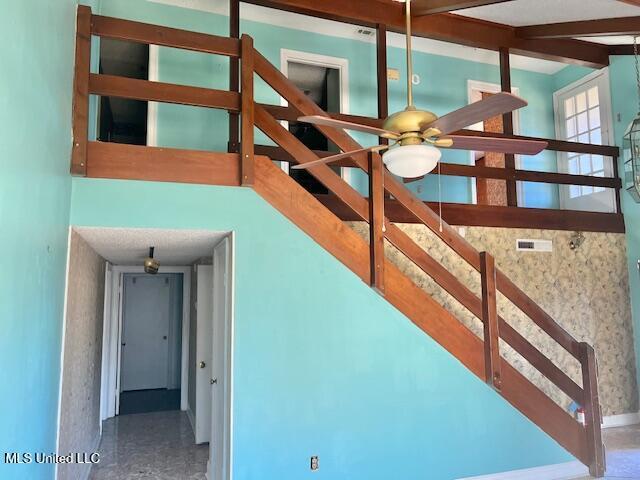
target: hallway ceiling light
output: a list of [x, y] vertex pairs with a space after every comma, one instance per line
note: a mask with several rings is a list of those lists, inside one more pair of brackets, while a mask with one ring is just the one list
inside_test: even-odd
[[154, 251], [155, 247], [149, 247], [149, 255], [144, 261], [144, 269], [145, 273], [152, 274], [157, 274], [160, 266], [160, 264], [154, 257]]
[[[381, 145], [339, 154], [294, 166], [293, 169], [304, 169], [350, 157], [356, 154], [368, 152], [379, 152], [391, 148], [382, 158], [389, 171], [394, 172], [389, 164], [393, 163], [395, 171], [411, 173], [411, 178], [425, 175], [434, 169], [441, 155], [438, 149], [452, 147], [457, 149], [514, 154], [535, 155], [547, 147], [547, 142], [509, 138], [496, 138], [468, 135], [456, 135], [454, 132], [498, 115], [506, 114], [527, 105], [526, 101], [509, 93], [502, 92], [464, 107], [439, 118], [432, 112], [416, 108], [413, 103], [413, 70], [411, 40], [411, 0], [397, 0], [405, 3], [406, 27], [407, 97], [407, 105], [405, 109], [389, 116], [383, 123], [383, 128], [334, 119], [328, 116], [316, 115], [299, 117], [298, 121], [314, 124], [353, 130], [371, 134], [394, 141], [393, 145]], [[400, 165], [410, 162], [414, 165]], [[409, 148], [410, 152], [400, 153]], [[438, 150], [438, 156], [433, 152]]]

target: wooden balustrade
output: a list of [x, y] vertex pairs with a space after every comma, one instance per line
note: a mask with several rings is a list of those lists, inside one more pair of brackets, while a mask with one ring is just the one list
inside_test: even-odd
[[[358, 155], [344, 163], [369, 174], [369, 198], [365, 198], [325, 164], [308, 170], [333, 193], [335, 199], [357, 219], [369, 223], [368, 262], [360, 238], [324, 208], [316, 223], [313, 213], [322, 203], [288, 184], [279, 192], [276, 175], [284, 175], [260, 155], [269, 155], [272, 159], [305, 164], [329, 153], [311, 151], [279, 123], [279, 119], [295, 120], [298, 116], [326, 114], [253, 48], [252, 39], [244, 34], [241, 40], [92, 15], [88, 6], [79, 8], [74, 86], [72, 174], [111, 178], [132, 178], [218, 184], [253, 187], [376, 290], [474, 372], [494, 387], [499, 393], [600, 476], [604, 471], [595, 354], [591, 346], [576, 340], [497, 268], [492, 255], [478, 251], [384, 168], [380, 154]], [[239, 153], [224, 154], [87, 142], [88, 94], [219, 108], [241, 116]], [[94, 74], [90, 74], [90, 34], [228, 56], [240, 60], [240, 93]], [[429, 228], [435, 235], [479, 273], [483, 292], [477, 296], [390, 220], [390, 206]], [[497, 293], [501, 293], [547, 334], [580, 361], [582, 369], [582, 387], [577, 384], [497, 313]], [[384, 257], [386, 239], [484, 324], [484, 339], [480, 340]], [[599, 186], [621, 190], [620, 179], [443, 164], [443, 174], [482, 178]], [[500, 338], [571, 398], [584, 407], [587, 419], [584, 428], [500, 356]], [[254, 77], [256, 73], [290, 104], [287, 108], [254, 103]], [[548, 148], [559, 151], [578, 151], [618, 157], [617, 148], [552, 141]], [[345, 152], [360, 147], [345, 131], [320, 126], [318, 130]], [[276, 143], [276, 147], [254, 146], [254, 125]], [[368, 119], [369, 124], [378, 125], [379, 119]], [[351, 120], [354, 116], [333, 115]]]

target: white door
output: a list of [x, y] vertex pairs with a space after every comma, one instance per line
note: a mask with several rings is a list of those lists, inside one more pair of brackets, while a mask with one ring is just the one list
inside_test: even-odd
[[232, 287], [232, 245], [230, 237], [226, 237], [214, 248], [213, 259], [213, 361], [212, 383], [213, 389], [212, 434], [210, 445], [210, 461], [208, 467], [208, 478], [212, 480], [227, 480], [229, 476], [230, 416], [231, 382], [230, 376], [232, 333], [231, 325], [233, 296]]
[[121, 340], [121, 371], [120, 392], [136, 390], [168, 388], [168, 344], [170, 309], [170, 283], [168, 278], [148, 275], [125, 275], [124, 282], [123, 329]]
[[213, 314], [212, 292], [213, 288], [213, 267], [209, 265], [197, 265], [197, 303], [196, 330], [197, 334], [196, 341], [196, 400], [195, 423], [195, 438], [197, 444], [209, 442], [211, 435], [211, 414], [212, 402], [211, 398], [212, 358]]
[[[556, 132], [558, 139], [575, 142], [608, 145], [612, 144], [612, 126], [608, 75], [605, 69], [589, 76], [555, 93], [554, 98], [556, 121]], [[562, 185], [560, 189], [560, 205], [562, 209], [607, 212], [615, 212], [615, 193], [613, 189], [592, 186]], [[601, 155], [559, 152], [559, 172], [600, 177], [609, 177], [613, 175], [612, 159]]]

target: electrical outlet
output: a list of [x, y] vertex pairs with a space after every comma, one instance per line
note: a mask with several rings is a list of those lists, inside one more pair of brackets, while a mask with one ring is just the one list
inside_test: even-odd
[[319, 469], [319, 460], [318, 456], [312, 456], [310, 460], [310, 469], [313, 471], [315, 471]]

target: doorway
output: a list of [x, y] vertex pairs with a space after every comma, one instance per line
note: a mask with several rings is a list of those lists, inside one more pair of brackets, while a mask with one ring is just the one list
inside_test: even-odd
[[[612, 121], [608, 69], [597, 71], [554, 93], [554, 102], [556, 133], [558, 139], [582, 143], [605, 145], [612, 145]], [[615, 211], [615, 193], [613, 189], [601, 187], [570, 185], [560, 185], [560, 205], [561, 209], [580, 210], [611, 213]], [[613, 165], [611, 159], [599, 155], [571, 152], [558, 152], [558, 170], [564, 173], [602, 177], [613, 177]]]
[[156, 411], [179, 410], [181, 394], [182, 309], [183, 283], [182, 274], [163, 274], [155, 275], [128, 273], [123, 277], [123, 304], [120, 369], [119, 414], [147, 413]]
[[[101, 96], [99, 105], [98, 126], [98, 141], [120, 143], [138, 145], [147, 145], [149, 106], [148, 102], [114, 97]], [[150, 46], [148, 45], [106, 38], [102, 38], [100, 42], [100, 49], [99, 72], [102, 74], [122, 76], [135, 79], [149, 80], [150, 54]]]
[[[346, 59], [283, 49], [281, 53], [281, 67], [284, 74], [301, 90], [325, 112], [342, 113], [348, 113], [348, 63]], [[341, 151], [312, 125], [298, 122], [283, 122], [288, 130], [308, 148], [314, 150], [337, 152]], [[283, 170], [287, 171], [289, 175], [308, 191], [315, 194], [328, 194], [328, 189], [311, 174], [305, 170], [297, 170], [289, 169], [288, 163], [283, 163]], [[348, 168], [329, 166], [346, 181], [348, 174]], [[287, 105], [287, 101], [283, 100], [283, 105]]]

